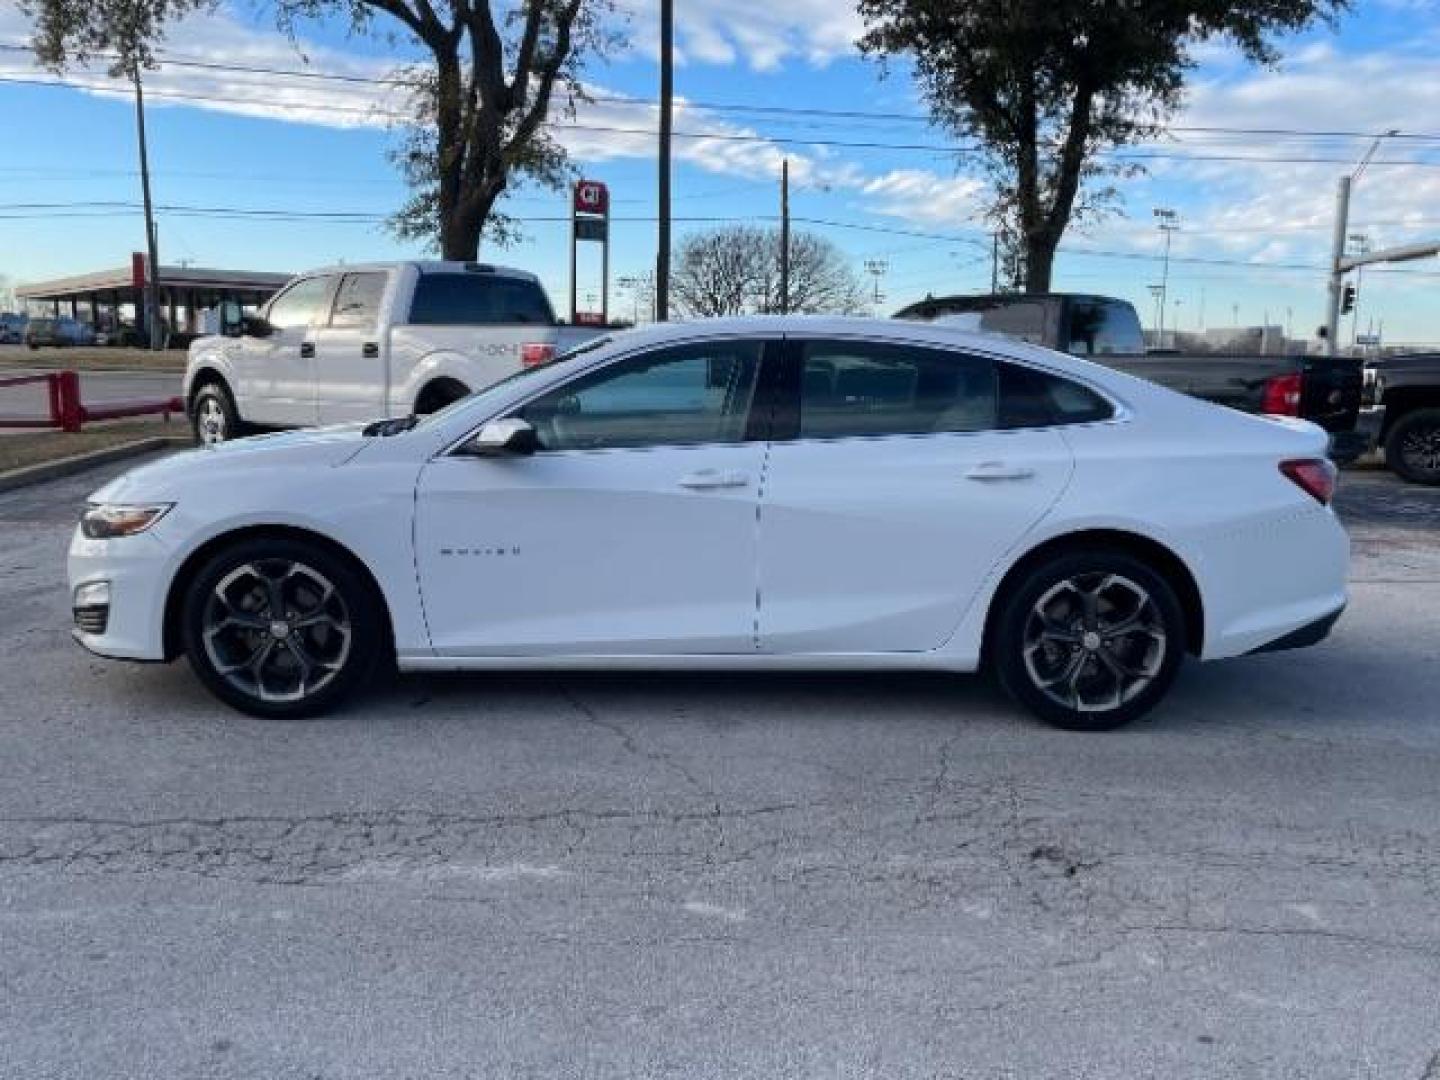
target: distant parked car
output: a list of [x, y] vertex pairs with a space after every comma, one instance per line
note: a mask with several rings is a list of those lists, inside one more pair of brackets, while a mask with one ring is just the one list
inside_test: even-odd
[[10, 313], [0, 313], [0, 344], [18, 344], [23, 343], [28, 317], [22, 314]]
[[73, 318], [63, 317], [61, 318], [36, 318], [30, 320], [25, 333], [25, 343], [32, 349], [38, 349], [43, 346], [53, 346], [57, 347], [91, 345], [96, 341], [93, 329], [87, 324]]

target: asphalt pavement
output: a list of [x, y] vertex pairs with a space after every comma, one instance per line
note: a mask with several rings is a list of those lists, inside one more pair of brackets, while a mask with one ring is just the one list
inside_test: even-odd
[[788, 676], [406, 677], [339, 715], [298, 724], [245, 719], [213, 703], [183, 665], [127, 666], [90, 658], [68, 641], [62, 558], [78, 504], [104, 473], [0, 496], [0, 1077], [198, 1078], [501, 1077], [672, 1078], [1426, 1078], [1440, 1074], [1440, 496], [1372, 471], [1345, 475], [1340, 506], [1355, 539], [1352, 606], [1328, 641], [1310, 650], [1187, 668], [1169, 703], [1142, 724], [1107, 736], [1062, 733], [1035, 724], [981, 678]]

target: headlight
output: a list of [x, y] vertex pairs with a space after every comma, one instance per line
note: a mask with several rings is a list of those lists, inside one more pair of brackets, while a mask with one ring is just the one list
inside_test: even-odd
[[143, 532], [164, 516], [174, 504], [160, 504], [138, 505], [103, 504], [89, 506], [81, 518], [81, 531], [87, 538], [106, 539], [133, 535]]

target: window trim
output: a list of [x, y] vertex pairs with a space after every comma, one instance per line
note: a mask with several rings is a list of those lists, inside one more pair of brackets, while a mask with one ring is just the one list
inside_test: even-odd
[[[1006, 434], [1033, 431], [1059, 431], [1130, 422], [1133, 414], [1127, 405], [1112, 392], [1081, 375], [1001, 352], [909, 337], [883, 337], [838, 333], [820, 335], [785, 334], [783, 360], [787, 373], [785, 391], [790, 404], [784, 415], [785, 427], [778, 422], [772, 426], [771, 441], [791, 443], [827, 443], [858, 440], [868, 441]], [[1007, 363], [1077, 384], [1097, 395], [1111, 407], [1111, 415], [1105, 419], [1005, 428], [998, 426], [966, 432], [941, 432], [866, 434], [831, 436], [799, 436], [799, 426], [803, 387], [803, 354], [805, 345], [824, 342], [888, 345], [926, 349], [985, 360], [995, 364]], [[999, 383], [997, 370], [997, 407]]]
[[536, 456], [589, 455], [651, 452], [656, 450], [737, 447], [773, 441], [771, 431], [777, 399], [772, 370], [781, 366], [785, 338], [779, 334], [728, 334], [724, 335], [700, 335], [648, 344], [593, 363], [574, 372], [568, 379], [548, 384], [523, 398], [510, 403], [473, 424], [457, 439], [449, 443], [431, 459], [455, 457], [471, 460], [461, 449], [473, 439], [485, 424], [511, 416], [545, 394], [558, 390], [574, 381], [631, 359], [651, 353], [679, 347], [746, 342], [760, 346], [759, 370], [743, 437], [736, 441], [693, 443], [657, 443], [644, 446], [556, 450], [536, 450]]

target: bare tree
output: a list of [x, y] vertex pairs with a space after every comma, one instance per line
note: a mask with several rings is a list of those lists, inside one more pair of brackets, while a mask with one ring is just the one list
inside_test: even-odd
[[[341, 14], [356, 33], [397, 31], [430, 53], [426, 64], [410, 72], [416, 120], [395, 158], [415, 194], [391, 224], [401, 236], [431, 240], [446, 259], [476, 259], [480, 239], [513, 173], [556, 186], [566, 177], [564, 149], [543, 131], [552, 109], [569, 112], [583, 95], [578, 66], [585, 55], [605, 51], [615, 40], [603, 18], [614, 10], [609, 0], [335, 0], [275, 0], [277, 23], [290, 33], [299, 19]], [[156, 49], [169, 25], [193, 13], [214, 10], [218, 0], [19, 0], [21, 10], [35, 19], [33, 46], [38, 58], [54, 70], [101, 54], [112, 61], [112, 72], [129, 74], [157, 65]], [[511, 224], [501, 220], [498, 232], [505, 236]]]
[[791, 233], [788, 304], [782, 304], [780, 285], [780, 231], [740, 225], [691, 234], [680, 245], [671, 285], [673, 302], [678, 312], [691, 317], [719, 316], [787, 311], [798, 313], [857, 313], [868, 310], [863, 286], [844, 254], [829, 240], [808, 232]]

